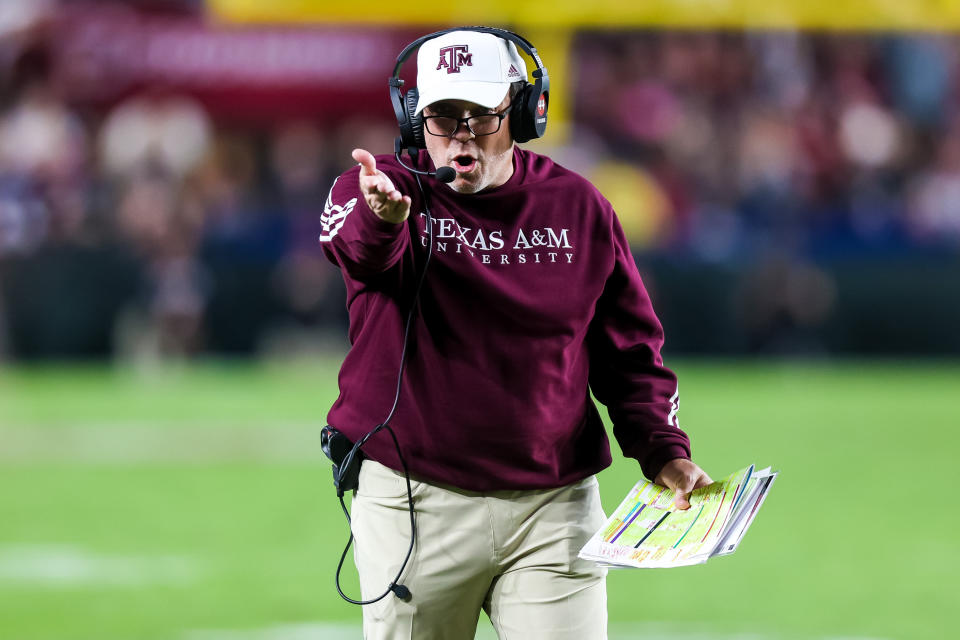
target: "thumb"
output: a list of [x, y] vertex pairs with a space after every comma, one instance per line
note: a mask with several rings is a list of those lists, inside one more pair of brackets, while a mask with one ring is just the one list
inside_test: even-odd
[[376, 163], [374, 156], [366, 150], [357, 148], [353, 150], [352, 155], [353, 159], [361, 165], [361, 175], [373, 176], [377, 174]]

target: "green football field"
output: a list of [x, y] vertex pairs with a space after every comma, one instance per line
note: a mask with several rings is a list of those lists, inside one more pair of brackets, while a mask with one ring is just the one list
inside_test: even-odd
[[[359, 638], [359, 610], [340, 601], [333, 587], [333, 571], [347, 532], [319, 446], [319, 429], [336, 392], [336, 357], [305, 364], [206, 364], [147, 370], [85, 366], [0, 369], [0, 638], [251, 640]], [[960, 364], [885, 362], [754, 363], [686, 360], [672, 363], [681, 378], [681, 423], [694, 439], [694, 459], [717, 479], [752, 462], [781, 472], [763, 509], [735, 555], [692, 568], [612, 571], [608, 583], [611, 638], [956, 638], [954, 615], [960, 608], [960, 526], [957, 461], [960, 456]], [[611, 511], [640, 475], [636, 464], [619, 458], [600, 478], [606, 509]], [[482, 615], [480, 637], [490, 637]], [[356, 594], [353, 575], [344, 582]]]

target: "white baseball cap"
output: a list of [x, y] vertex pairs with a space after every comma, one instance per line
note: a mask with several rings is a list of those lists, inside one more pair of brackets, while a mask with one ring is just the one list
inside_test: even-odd
[[498, 106], [506, 96], [511, 83], [527, 79], [526, 65], [520, 55], [515, 44], [489, 33], [470, 31], [454, 31], [425, 42], [418, 50], [417, 61], [417, 85], [419, 96], [415, 113], [420, 113], [424, 107], [438, 101], [452, 99], [469, 101], [491, 109]]

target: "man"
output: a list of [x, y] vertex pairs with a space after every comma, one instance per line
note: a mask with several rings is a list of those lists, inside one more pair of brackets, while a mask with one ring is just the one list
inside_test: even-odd
[[[446, 185], [427, 177], [422, 192], [415, 177], [392, 157], [354, 150], [358, 166], [338, 177], [328, 198], [322, 244], [327, 256], [341, 268], [347, 287], [351, 347], [340, 372], [340, 394], [328, 421], [355, 442], [387, 416], [394, 401], [407, 312], [415, 308], [396, 413], [391, 422], [410, 470], [416, 514], [416, 547], [401, 579], [412, 595], [407, 602], [391, 595], [363, 608], [365, 638], [473, 639], [480, 610], [486, 611], [501, 638], [586, 640], [606, 637], [605, 571], [576, 554], [604, 519], [594, 475], [612, 462], [607, 437], [589, 390], [607, 407], [623, 454], [638, 460], [645, 475], [685, 496], [711, 480], [690, 458], [689, 441], [676, 422], [677, 381], [661, 361], [662, 332], [612, 207], [590, 183], [539, 155], [516, 147], [511, 131], [512, 101], [526, 84], [526, 69], [514, 43], [488, 33], [460, 29], [427, 41], [419, 47], [416, 114], [423, 114], [425, 148], [415, 160], [420, 170], [451, 167], [456, 177]], [[352, 511], [356, 562], [365, 599], [385, 591], [404, 560], [410, 528], [403, 468], [390, 437], [382, 433], [368, 441]], [[414, 297], [430, 241], [432, 219], [433, 251], [421, 293]], [[461, 51], [457, 72], [451, 72], [451, 51]]]

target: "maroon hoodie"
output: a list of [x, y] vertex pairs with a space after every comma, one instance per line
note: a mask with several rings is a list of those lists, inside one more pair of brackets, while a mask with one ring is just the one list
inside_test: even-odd
[[[626, 456], [638, 459], [646, 476], [653, 479], [667, 460], [690, 457], [689, 440], [677, 425], [677, 380], [659, 356], [664, 337], [613, 208], [589, 182], [543, 156], [518, 148], [513, 152], [514, 174], [505, 184], [474, 194], [460, 194], [431, 178], [422, 178], [433, 221], [434, 248], [413, 323], [398, 408], [391, 422], [412, 475], [474, 491], [560, 487], [598, 472], [611, 463], [610, 445], [590, 392], [609, 409], [614, 434]], [[406, 317], [426, 255], [428, 240], [424, 199], [413, 176], [390, 156], [377, 156], [377, 165], [413, 203], [408, 221], [397, 225], [381, 220], [367, 206], [358, 184], [359, 165], [336, 179], [326, 203], [320, 240], [328, 258], [340, 267], [346, 283], [351, 346], [339, 374], [340, 395], [327, 419], [354, 442], [387, 417], [394, 399]], [[364, 446], [366, 455], [394, 469], [401, 469], [390, 435], [382, 431]], [[417, 166], [433, 168], [426, 151], [421, 151]]]

